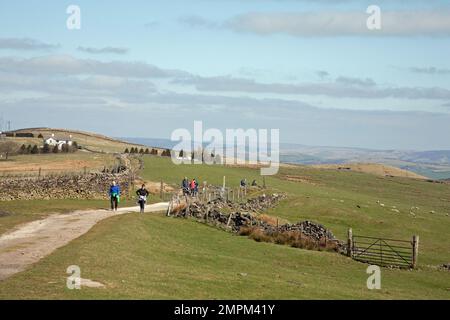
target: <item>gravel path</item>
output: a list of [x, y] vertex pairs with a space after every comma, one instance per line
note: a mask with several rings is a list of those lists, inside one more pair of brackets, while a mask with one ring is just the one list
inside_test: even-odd
[[[56, 249], [65, 245], [74, 239], [84, 234], [88, 231], [98, 222], [104, 219], [114, 216], [132, 212], [139, 212], [139, 207], [133, 207], [129, 208], [121, 208], [116, 212], [105, 210], [77, 211], [66, 214], [56, 214], [49, 216], [44, 219], [35, 221], [21, 225], [10, 232], [0, 236], [0, 281], [6, 278], [24, 270], [29, 266], [50, 254]], [[157, 203], [146, 206], [146, 213], [163, 211], [167, 210], [168, 203]]]

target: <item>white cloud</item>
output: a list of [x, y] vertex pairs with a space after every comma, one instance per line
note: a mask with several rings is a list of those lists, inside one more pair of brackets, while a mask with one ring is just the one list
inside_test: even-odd
[[189, 15], [187, 16], [183, 16], [178, 19], [179, 22], [185, 25], [192, 27], [203, 27], [211, 29], [220, 28], [222, 27], [221, 23], [212, 21], [197, 15]]
[[428, 67], [412, 67], [408, 69], [411, 71], [411, 72], [424, 74], [437, 75], [445, 75], [450, 74], [450, 69], [446, 68]]
[[187, 73], [179, 70], [164, 69], [142, 62], [125, 62], [121, 61], [103, 62], [92, 59], [80, 59], [67, 55], [51, 55], [26, 59], [18, 58], [0, 57], [0, 71], [12, 73], [33, 74], [58, 75], [100, 75], [139, 78], [157, 78], [180, 77], [187, 75]]
[[120, 55], [127, 54], [129, 50], [128, 48], [116, 47], [106, 47], [100, 48], [86, 47], [80, 46], [76, 49], [79, 51], [91, 54], [118, 54]]
[[414, 11], [381, 11], [381, 30], [369, 30], [365, 24], [369, 15], [364, 12], [346, 12], [342, 11], [326, 12], [273, 13], [249, 13], [237, 16], [227, 21], [224, 26], [237, 32], [255, 33], [260, 35], [283, 34], [300, 37], [323, 37], [348, 36], [450, 36], [450, 12], [447, 8], [442, 10]]
[[0, 49], [20, 50], [24, 51], [41, 50], [45, 50], [54, 49], [59, 47], [59, 45], [55, 45], [42, 42], [41, 41], [29, 38], [0, 38]]
[[189, 77], [173, 81], [176, 83], [195, 86], [196, 90], [208, 92], [233, 92], [256, 93], [269, 93], [293, 95], [319, 95], [340, 98], [354, 98], [377, 99], [389, 98], [410, 99], [419, 99], [446, 100], [450, 99], [450, 90], [444, 88], [434, 87], [382, 87], [377, 85], [374, 80], [367, 78], [363, 79], [348, 77], [338, 77], [335, 81], [331, 81], [316, 83], [261, 83], [251, 79], [243, 78], [221, 77]]

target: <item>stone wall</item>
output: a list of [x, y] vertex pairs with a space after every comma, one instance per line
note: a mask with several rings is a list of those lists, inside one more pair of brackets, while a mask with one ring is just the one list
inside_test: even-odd
[[204, 202], [197, 199], [194, 199], [173, 214], [177, 217], [192, 217], [214, 225], [228, 229], [235, 233], [240, 233], [241, 228], [249, 228], [261, 231], [268, 238], [274, 239], [280, 235], [294, 236], [297, 234], [300, 238], [307, 239], [316, 246], [310, 246], [317, 250], [322, 246], [327, 247], [327, 243], [330, 248], [334, 251], [345, 253], [345, 244], [336, 238], [331, 231], [320, 224], [309, 221], [304, 221], [293, 224], [274, 225], [265, 221], [260, 218], [260, 213], [277, 205], [279, 201], [284, 199], [286, 195], [280, 194], [273, 194], [269, 195], [263, 195], [249, 199], [243, 203], [233, 203], [222, 198], [218, 198], [208, 202]]
[[115, 180], [120, 186], [125, 197], [128, 193], [130, 178], [130, 173], [126, 171], [118, 174], [104, 173], [91, 173], [83, 175], [65, 175], [48, 177], [34, 178], [0, 178], [0, 201], [42, 199], [107, 199], [110, 185]]

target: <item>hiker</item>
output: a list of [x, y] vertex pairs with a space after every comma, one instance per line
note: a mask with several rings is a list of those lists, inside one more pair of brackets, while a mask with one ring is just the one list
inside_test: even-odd
[[199, 184], [196, 178], [194, 179], [195, 183], [195, 186], [194, 191], [196, 197], [198, 193], [198, 188]]
[[115, 183], [117, 182], [113, 181], [109, 191], [111, 206], [111, 210], [113, 211], [117, 211], [118, 205], [120, 201], [120, 186]]
[[193, 180], [191, 181], [189, 186], [191, 194], [191, 196], [195, 196], [195, 193], [196, 183], [195, 179], [191, 179]]
[[189, 194], [189, 179], [188, 181], [187, 177], [184, 177], [183, 182], [182, 180], [182, 185], [183, 195], [185, 195]]
[[147, 201], [147, 198], [149, 194], [148, 190], [145, 188], [145, 184], [143, 184], [140, 189], [137, 190], [136, 193], [138, 197], [138, 202], [140, 206], [140, 213], [144, 213], [145, 209], [145, 205]]

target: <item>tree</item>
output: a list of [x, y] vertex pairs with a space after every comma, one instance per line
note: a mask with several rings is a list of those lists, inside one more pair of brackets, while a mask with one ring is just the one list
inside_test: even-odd
[[28, 145], [26, 150], [26, 154], [30, 154], [32, 149], [31, 145]]
[[143, 154], [144, 153], [144, 149], [142, 147], [139, 151], [140, 154]]
[[10, 141], [4, 141], [0, 142], [0, 153], [6, 154], [5, 155], [6, 160], [8, 160], [9, 156], [17, 152], [18, 149], [16, 144], [14, 142]]
[[60, 152], [59, 151], [58, 145], [55, 145], [53, 148], [52, 152], [56, 154]]
[[182, 148], [179, 153], [179, 157], [182, 158], [184, 157], [184, 152]]
[[76, 141], [74, 141], [72, 142], [71, 151], [74, 152], [78, 151], [79, 147]]
[[149, 154], [150, 152], [148, 148], [146, 148], [145, 153], [145, 154]]
[[38, 138], [44, 139], [42, 138], [44, 138], [41, 132], [38, 136]]
[[43, 153], [46, 154], [50, 153], [50, 148], [49, 144], [45, 143], [43, 147]]
[[124, 152], [125, 154], [129, 154], [130, 152], [128, 148], [126, 148]]
[[34, 145], [31, 150], [31, 154], [38, 154], [39, 152], [38, 146], [36, 145]]
[[151, 153], [153, 155], [158, 155], [158, 153], [157, 149], [152, 148]]
[[62, 145], [61, 150], [63, 153], [68, 153], [69, 151], [69, 145], [66, 143]]
[[27, 150], [26, 146], [25, 145], [24, 143], [20, 148], [19, 153], [22, 154], [26, 154]]

